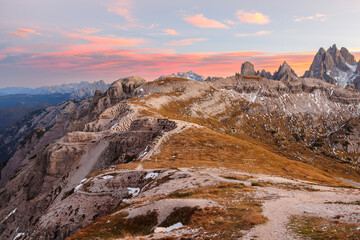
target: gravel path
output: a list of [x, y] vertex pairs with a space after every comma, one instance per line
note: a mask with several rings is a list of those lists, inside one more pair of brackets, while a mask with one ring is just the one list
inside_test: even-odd
[[293, 239], [298, 239], [293, 233], [288, 230], [287, 225], [289, 222], [291, 216], [296, 215], [316, 216], [331, 219], [340, 214], [344, 216], [342, 221], [351, 222], [358, 222], [360, 215], [360, 209], [357, 205], [341, 204], [328, 204], [325, 202], [334, 202], [338, 201], [345, 202], [357, 201], [359, 198], [359, 190], [338, 189], [319, 186], [317, 187], [323, 190], [314, 192], [293, 190], [265, 187], [258, 187], [257, 197], [275, 196], [279, 197], [275, 199], [265, 200], [263, 204], [263, 215], [268, 218], [268, 222], [262, 225], [258, 225], [245, 235], [242, 239], [259, 239], [270, 240]]

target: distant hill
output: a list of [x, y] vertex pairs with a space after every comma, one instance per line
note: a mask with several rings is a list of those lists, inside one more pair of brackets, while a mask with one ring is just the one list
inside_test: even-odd
[[110, 85], [106, 83], [102, 80], [95, 82], [91, 83], [89, 82], [83, 81], [79, 83], [74, 83], [58, 85], [50, 86], [45, 86], [37, 88], [12, 87], [9, 87], [0, 89], [0, 96], [3, 95], [21, 94], [40, 95], [57, 93], [68, 94], [73, 94], [71, 98], [75, 99], [76, 98], [80, 98], [89, 97], [93, 96], [93, 95], [96, 90], [105, 91], [109, 88]]
[[19, 107], [30, 106], [34, 106], [44, 104], [52, 105], [57, 104], [60, 102], [70, 99], [70, 94], [55, 93], [53, 94], [34, 95], [28, 94], [17, 94], [0, 96], [0, 108]]
[[93, 83], [85, 82], [48, 86], [36, 88], [11, 87], [0, 89], [0, 131], [18, 121], [31, 112], [71, 99], [79, 99], [92, 97], [97, 89], [104, 92], [109, 88], [110, 85], [101, 80]]
[[0, 96], [0, 131], [4, 129], [14, 123], [18, 121], [26, 115], [31, 112], [40, 109], [44, 108], [51, 105], [55, 105], [59, 103], [70, 99], [70, 94], [54, 93], [56, 94], [37, 95], [23, 94], [19, 94]]

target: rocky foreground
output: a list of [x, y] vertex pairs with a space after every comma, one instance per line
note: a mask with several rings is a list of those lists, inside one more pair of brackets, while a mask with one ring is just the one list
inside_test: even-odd
[[1, 138], [6, 146], [5, 150], [11, 157], [1, 174], [0, 207], [0, 239], [7, 239], [172, 239], [186, 238], [203, 239], [291, 239], [314, 238], [314, 232], [324, 239], [333, 237], [355, 239], [360, 238], [359, 190], [356, 182], [360, 181], [359, 166], [360, 128], [358, 119], [360, 111], [360, 93], [353, 88], [345, 89], [314, 78], [293, 78], [291, 69], [285, 63], [275, 79], [247, 75], [213, 79], [209, 81], [194, 81], [178, 78], [165, 77], [153, 82], [147, 82], [138, 76], [115, 81], [105, 93], [97, 91], [92, 99], [70, 101], [34, 114], [24, 120], [24, 125], [12, 128]]

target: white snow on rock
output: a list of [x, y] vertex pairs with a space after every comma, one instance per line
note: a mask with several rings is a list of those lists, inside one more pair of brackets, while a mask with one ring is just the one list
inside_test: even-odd
[[111, 175], [108, 175], [104, 176], [101, 178], [107, 180], [108, 179], [112, 179], [114, 177]]
[[183, 225], [181, 222], [179, 222], [175, 224], [166, 228], [166, 231], [169, 232], [173, 230], [178, 229], [184, 226]]
[[84, 178], [86, 179], [82, 179], [80, 182], [80, 184], [82, 184], [88, 179]]
[[163, 233], [167, 232], [166, 228], [162, 227], [156, 227], [154, 231], [154, 233]]
[[150, 172], [152, 173], [148, 173], [145, 177], [145, 179], [152, 179], [156, 178], [159, 174], [160, 173]]
[[6, 221], [10, 216], [16, 213], [17, 209], [16, 207], [15, 209], [8, 214], [1, 222], [2, 223]]
[[74, 188], [74, 192], [76, 192], [84, 185], [81, 183]]
[[111, 128], [112, 131], [118, 124], [119, 123], [115, 123]]
[[126, 188], [128, 189], [128, 193], [132, 195], [133, 197], [138, 195], [140, 192], [140, 188]]
[[353, 65], [346, 63], [346, 65], [350, 68], [352, 72], [355, 72], [357, 68], [357, 64]]
[[20, 237], [24, 235], [24, 233], [19, 233], [12, 239], [15, 240]]

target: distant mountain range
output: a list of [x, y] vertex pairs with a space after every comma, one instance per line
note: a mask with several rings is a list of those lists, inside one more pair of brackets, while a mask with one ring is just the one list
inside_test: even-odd
[[51, 106], [70, 99], [79, 99], [88, 98], [94, 96], [95, 91], [98, 90], [105, 92], [110, 86], [101, 80], [93, 83], [85, 82], [75, 83], [52, 86], [47, 86], [36, 88], [13, 87], [0, 89], [0, 131], [18, 121], [31, 112]]
[[13, 87], [9, 87], [0, 89], [0, 95], [22, 94], [39, 95], [59, 93], [64, 94], [70, 94], [70, 98], [73, 99], [91, 97], [93, 96], [95, 91], [99, 90], [103, 92], [107, 90], [110, 85], [106, 83], [102, 80], [95, 82], [91, 83], [89, 82], [83, 81], [79, 83], [74, 83], [58, 85], [50, 86], [46, 86], [35, 88]]
[[164, 79], [170, 77], [174, 77], [187, 79], [195, 81], [204, 81], [205, 79], [204, 77], [195, 73], [191, 71], [187, 72], [179, 72], [175, 75], [174, 73], [170, 75], [163, 75], [161, 76], [157, 79], [154, 81]]

